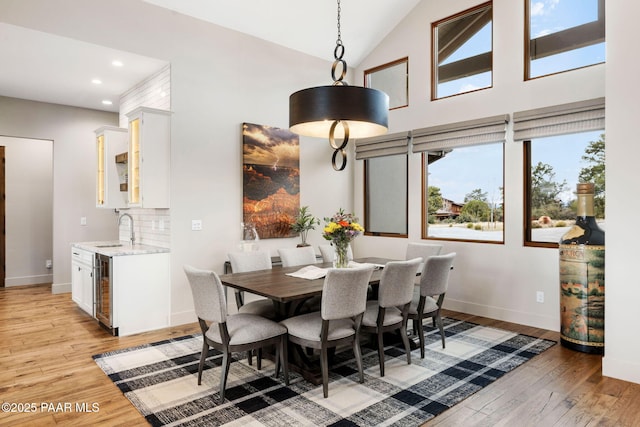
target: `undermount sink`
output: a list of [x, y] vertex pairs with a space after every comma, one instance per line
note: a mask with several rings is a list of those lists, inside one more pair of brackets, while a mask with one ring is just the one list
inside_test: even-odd
[[124, 245], [119, 243], [118, 243], [115, 243], [111, 244], [101, 244], [94, 246], [100, 248], [118, 247], [122, 247]]

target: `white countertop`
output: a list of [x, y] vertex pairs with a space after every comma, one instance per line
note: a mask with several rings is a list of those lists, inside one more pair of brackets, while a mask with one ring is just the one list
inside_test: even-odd
[[137, 255], [142, 254], [167, 253], [171, 250], [166, 248], [148, 245], [138, 244], [131, 245], [129, 242], [123, 241], [100, 241], [96, 242], [83, 242], [73, 243], [72, 246], [75, 247], [104, 255], [109, 256]]

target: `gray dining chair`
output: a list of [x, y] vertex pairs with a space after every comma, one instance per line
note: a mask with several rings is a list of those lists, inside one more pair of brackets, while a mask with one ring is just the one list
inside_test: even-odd
[[[262, 270], [272, 269], [272, 262], [269, 252], [258, 250], [259, 251], [230, 252], [228, 255], [233, 273], [238, 273]], [[235, 289], [234, 292], [237, 308], [239, 313], [255, 314], [273, 320], [277, 319], [276, 312], [273, 301], [266, 298], [255, 296], [255, 300], [245, 302], [245, 296], [243, 291]], [[262, 357], [260, 348], [257, 351], [257, 369], [261, 370], [261, 361]], [[252, 355], [250, 350], [247, 355], [247, 360], [250, 365], [252, 364]]]
[[304, 247], [286, 248], [282, 248], [278, 249], [278, 251], [283, 267], [290, 267], [294, 266], [307, 265], [316, 263], [316, 256], [315, 251], [312, 246], [306, 246]]
[[[418, 273], [422, 272], [426, 259], [434, 255], [440, 255], [443, 245], [434, 243], [414, 242], [410, 242], [407, 244], [405, 260], [413, 259], [417, 257], [421, 257], [422, 261], [418, 268]], [[416, 279], [416, 284], [419, 284], [419, 279], [420, 278]]]
[[[272, 268], [272, 262], [269, 252], [265, 251], [249, 251], [245, 252], [230, 252], [228, 255], [233, 273], [238, 273], [270, 269]], [[273, 302], [269, 299], [263, 298], [248, 302], [244, 301], [244, 292], [236, 289], [235, 296], [238, 312], [245, 313], [256, 314], [271, 319], [276, 319], [276, 314]]]
[[381, 276], [378, 288], [378, 299], [367, 302], [366, 310], [363, 317], [361, 331], [376, 334], [377, 340], [379, 364], [381, 377], [385, 375], [384, 368], [384, 350], [383, 335], [388, 332], [398, 331], [403, 342], [407, 358], [407, 363], [411, 365], [411, 351], [407, 331], [408, 314], [414, 291], [414, 282], [417, 268], [421, 261], [420, 257], [405, 261], [393, 261], [386, 263]]
[[[335, 247], [331, 244], [320, 244], [319, 247], [320, 252], [325, 263], [329, 262], [333, 262], [335, 257]], [[347, 248], [347, 259], [351, 261], [354, 258], [352, 249], [350, 243]]]
[[449, 276], [457, 253], [453, 252], [445, 255], [438, 255], [429, 257], [426, 261], [420, 279], [420, 286], [418, 292], [414, 292], [414, 296], [409, 309], [409, 317], [413, 322], [413, 330], [418, 336], [421, 352], [421, 358], [424, 358], [425, 352], [425, 342], [423, 326], [423, 319], [431, 317], [434, 324], [438, 326], [440, 332], [442, 343], [442, 347], [445, 348], [445, 337], [441, 315], [441, 309], [448, 286]]
[[359, 336], [363, 314], [366, 308], [367, 287], [374, 267], [354, 268], [328, 269], [323, 285], [323, 291], [320, 311], [301, 315], [285, 319], [281, 323], [288, 331], [288, 338], [289, 342], [308, 348], [319, 349], [322, 375], [324, 397], [328, 398], [328, 349], [347, 344], [352, 344], [361, 383], [364, 382]]
[[276, 345], [275, 376], [279, 375], [280, 363], [283, 368], [285, 383], [289, 384], [288, 360], [286, 348], [286, 327], [274, 321], [252, 314], [241, 313], [229, 315], [227, 311], [226, 297], [223, 286], [217, 274], [213, 271], [201, 270], [185, 264], [184, 269], [190, 285], [196, 314], [202, 331], [203, 345], [198, 370], [198, 385], [201, 385], [202, 375], [208, 352], [210, 347], [222, 352], [223, 357], [220, 378], [220, 403], [224, 402], [226, 384], [231, 361], [231, 353], [236, 352], [243, 352], [272, 345]]

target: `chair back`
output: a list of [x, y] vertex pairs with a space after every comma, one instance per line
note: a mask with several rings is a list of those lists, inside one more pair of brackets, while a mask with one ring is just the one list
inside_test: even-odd
[[417, 257], [421, 257], [425, 260], [430, 256], [439, 255], [444, 245], [439, 244], [416, 242], [409, 242], [407, 245], [405, 260], [409, 260]]
[[227, 253], [228, 255], [233, 273], [237, 273], [269, 269], [273, 268], [270, 255], [267, 251], [258, 250], [260, 251], [234, 252]]
[[412, 300], [415, 285], [416, 271], [421, 262], [421, 258], [419, 257], [406, 261], [392, 261], [387, 263], [384, 268], [380, 281], [378, 291], [378, 302], [379, 306], [384, 308], [398, 306], [402, 306], [408, 303]]
[[369, 281], [373, 271], [373, 267], [364, 267], [362, 268], [329, 268], [325, 277], [323, 288], [321, 307], [321, 317], [325, 320], [333, 320], [353, 317], [363, 313], [366, 308], [366, 300]]
[[432, 256], [427, 259], [420, 279], [420, 296], [432, 296], [446, 293], [451, 269], [457, 253], [453, 252], [448, 254]]
[[[323, 244], [318, 246], [324, 262], [333, 262], [335, 257], [335, 247], [331, 244]], [[347, 247], [347, 260], [353, 260], [353, 253], [350, 243]]]
[[307, 246], [303, 247], [289, 248], [284, 248], [278, 249], [279, 254], [282, 262], [283, 267], [289, 267], [301, 265], [307, 265], [316, 263], [316, 256], [314, 248], [311, 246]]
[[220, 323], [226, 322], [227, 316], [226, 299], [223, 286], [216, 272], [197, 269], [185, 264], [184, 269], [190, 285], [196, 314], [198, 318], [206, 321]]

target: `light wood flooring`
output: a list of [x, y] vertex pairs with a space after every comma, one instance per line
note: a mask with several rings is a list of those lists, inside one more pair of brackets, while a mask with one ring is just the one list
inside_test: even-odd
[[[92, 355], [200, 331], [196, 323], [128, 337], [111, 337], [72, 302], [69, 294], [52, 295], [49, 284], [23, 287], [0, 288], [0, 399], [1, 403], [34, 404], [38, 409], [32, 413], [0, 412], [0, 426], [46, 426], [50, 425], [79, 426], [147, 425], [145, 420], [92, 360]], [[434, 426], [640, 426], [640, 385], [603, 377], [601, 373], [601, 357], [567, 350], [558, 344], [426, 424]], [[454, 312], [446, 312], [452, 317], [559, 341], [558, 333]], [[96, 412], [76, 412], [76, 403], [92, 409], [97, 403]], [[65, 410], [65, 403], [72, 407], [71, 411]]]

